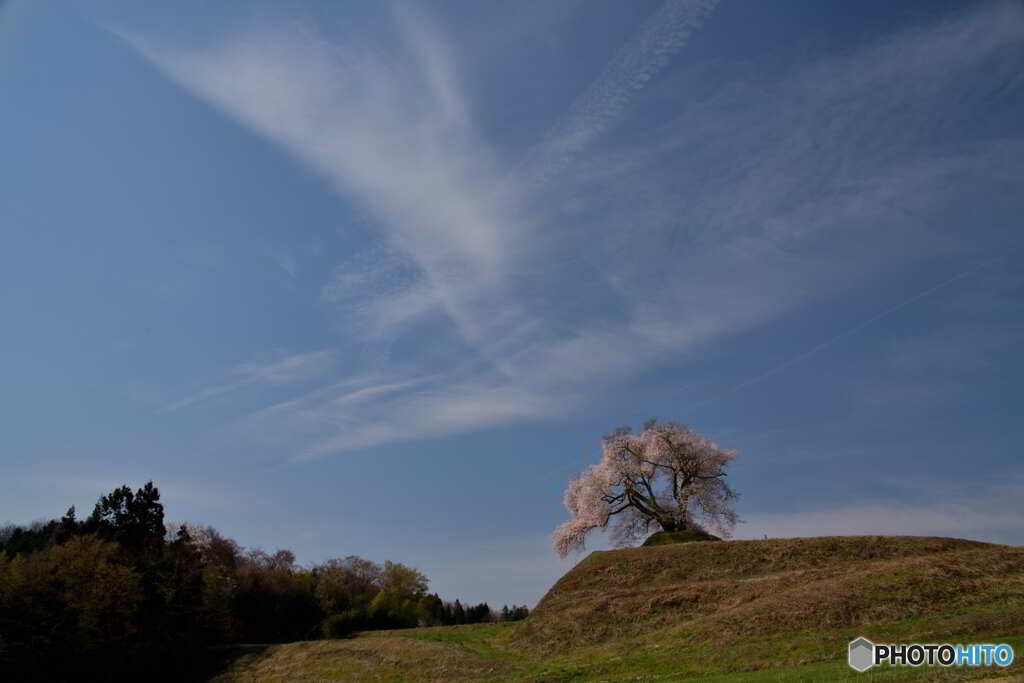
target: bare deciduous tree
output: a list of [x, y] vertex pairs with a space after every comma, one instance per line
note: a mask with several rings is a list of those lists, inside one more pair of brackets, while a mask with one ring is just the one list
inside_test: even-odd
[[737, 496], [724, 480], [726, 468], [735, 456], [735, 452], [722, 449], [680, 423], [650, 420], [639, 434], [622, 427], [603, 439], [601, 460], [570, 482], [563, 497], [571, 518], [559, 526], [552, 536], [555, 553], [564, 557], [572, 550], [583, 550], [586, 534], [597, 528], [605, 529], [613, 521], [613, 543], [625, 545], [657, 530], [674, 531], [709, 527], [728, 537], [738, 518], [731, 505]]

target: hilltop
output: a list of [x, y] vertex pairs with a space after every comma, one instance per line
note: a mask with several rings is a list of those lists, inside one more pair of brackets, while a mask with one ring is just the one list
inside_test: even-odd
[[[731, 674], [722, 680], [763, 680], [757, 670], [769, 670], [775, 680], [807, 680], [852, 675], [845, 665], [845, 644], [859, 634], [880, 641], [1009, 641], [1024, 655], [1024, 548], [945, 538], [864, 536], [693, 543], [593, 552], [560, 579], [523, 623], [376, 632], [349, 640], [287, 644], [250, 652], [237, 661], [219, 680], [306, 678], [354, 680], [577, 680], [677, 679], [700, 674]], [[896, 679], [920, 676], [948, 679], [1009, 674], [1005, 671], [906, 669]]]
[[518, 640], [529, 649], [548, 652], [638, 635], [676, 624], [719, 640], [745, 636], [758, 636], [797, 629], [824, 629], [904, 619], [955, 607], [965, 607], [1013, 596], [1024, 598], [1024, 549], [956, 539], [909, 537], [825, 537], [719, 543], [697, 543], [594, 552], [559, 580], [537, 606]]

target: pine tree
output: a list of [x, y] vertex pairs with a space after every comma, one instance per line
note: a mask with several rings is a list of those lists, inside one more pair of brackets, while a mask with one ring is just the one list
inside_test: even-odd
[[466, 614], [465, 610], [458, 599], [456, 599], [453, 609], [453, 624], [462, 624], [466, 623]]
[[151, 481], [133, 493], [128, 486], [123, 486], [100, 498], [85, 526], [85, 531], [94, 531], [104, 538], [116, 541], [132, 551], [163, 546], [166, 530], [163, 523], [164, 510], [160, 500], [159, 491]]

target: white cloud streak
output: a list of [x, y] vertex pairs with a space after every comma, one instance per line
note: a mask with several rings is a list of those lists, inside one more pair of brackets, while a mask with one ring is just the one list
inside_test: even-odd
[[334, 184], [345, 196], [355, 196], [378, 218], [388, 243], [412, 259], [430, 290], [467, 339], [476, 340], [485, 335], [477, 309], [508, 266], [509, 238], [518, 238], [525, 227], [508, 207], [511, 189], [498, 172], [472, 125], [445, 44], [411, 18], [400, 16], [405, 63], [395, 64], [393, 57], [309, 40], [307, 36], [268, 27], [226, 37], [211, 47], [190, 50], [165, 45], [123, 32], [119, 34], [170, 77], [254, 131], [276, 141]]
[[674, 54], [685, 45], [691, 35], [700, 29], [720, 0], [667, 0], [658, 11], [652, 14], [637, 33], [620, 49], [595, 81], [573, 105], [565, 118], [538, 149], [530, 163], [530, 172], [535, 182], [545, 183], [569, 164], [574, 156], [589, 146], [622, 117], [635, 94], [647, 85], [669, 62]]
[[165, 406], [160, 412], [172, 412], [193, 406], [199, 403], [252, 386], [281, 386], [302, 382], [323, 376], [331, 370], [337, 361], [336, 354], [332, 349], [280, 356], [273, 360], [260, 363], [247, 363], [236, 366], [229, 373], [230, 380], [203, 389], [191, 395]]
[[886, 317], [899, 311], [965, 277], [973, 271], [983, 267], [989, 264], [983, 264], [978, 266], [964, 270], [888, 308], [873, 315], [854, 326], [843, 331], [762, 373], [741, 382], [729, 389], [698, 403], [694, 407], [718, 400], [760, 382], [781, 372], [827, 349], [838, 341], [855, 334]]

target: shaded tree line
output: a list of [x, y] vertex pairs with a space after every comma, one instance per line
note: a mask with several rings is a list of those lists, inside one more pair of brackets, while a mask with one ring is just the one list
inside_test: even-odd
[[208, 665], [207, 656], [214, 646], [232, 643], [265, 643], [343, 637], [356, 631], [517, 619], [527, 615], [525, 606], [493, 612], [486, 603], [468, 607], [427, 593], [428, 579], [418, 570], [393, 562], [377, 563], [354, 555], [306, 567], [297, 564], [293, 552], [245, 549], [213, 528], [182, 524], [167, 530], [158, 489], [151, 482], [133, 492], [127, 485], [100, 498], [90, 516], [80, 521], [72, 507], [60, 520], [0, 528], [0, 680], [119, 679], [127, 673], [148, 672], [152, 678], [181, 679]]
[[529, 612], [527, 606], [503, 606], [500, 611], [495, 611], [485, 602], [470, 606], [465, 606], [458, 600], [451, 602], [442, 601], [436, 593], [424, 597], [424, 614], [421, 621], [421, 625], [432, 626], [444, 626], [490, 622], [511, 621], [525, 619]]

